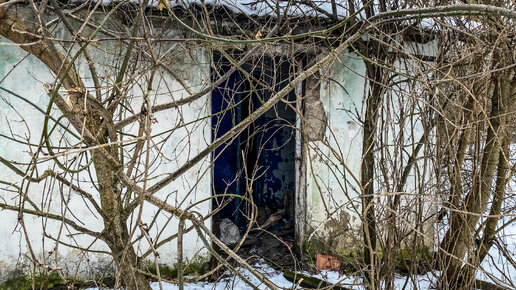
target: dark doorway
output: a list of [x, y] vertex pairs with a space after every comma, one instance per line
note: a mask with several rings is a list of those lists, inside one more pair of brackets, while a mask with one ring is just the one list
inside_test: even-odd
[[[216, 149], [213, 154], [214, 165], [213, 170], [213, 194], [218, 196], [225, 195], [233, 195], [214, 198], [213, 209], [220, 209], [217, 220], [228, 218], [239, 227], [243, 228], [248, 224], [251, 209], [250, 204], [251, 199], [258, 209], [257, 225], [262, 226], [270, 216], [279, 213], [283, 215], [276, 220], [282, 227], [287, 223], [293, 223], [294, 213], [293, 206], [295, 190], [295, 130], [296, 114], [294, 110], [296, 97], [293, 90], [288, 96], [255, 121], [239, 135]], [[241, 66], [246, 73], [237, 70], [212, 92], [212, 134], [214, 139], [220, 137], [246, 118], [277, 92], [286, 86], [295, 75], [294, 67], [285, 59], [275, 58], [257, 58]], [[230, 63], [222, 57], [215, 60], [216, 68], [212, 72], [212, 82], [230, 70]]]

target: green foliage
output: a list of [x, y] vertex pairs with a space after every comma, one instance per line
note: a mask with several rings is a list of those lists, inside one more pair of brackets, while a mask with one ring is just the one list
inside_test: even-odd
[[49, 289], [60, 285], [64, 285], [63, 281], [57, 272], [52, 272], [48, 274], [38, 274], [34, 276], [27, 275], [23, 275], [13, 278], [9, 279], [0, 285], [0, 290], [13, 290], [38, 289]]

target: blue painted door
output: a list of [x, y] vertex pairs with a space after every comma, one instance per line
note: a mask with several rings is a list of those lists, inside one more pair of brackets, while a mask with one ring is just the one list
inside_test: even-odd
[[[295, 165], [294, 161], [295, 145], [295, 123], [296, 115], [293, 109], [284, 102], [280, 102], [258, 119], [246, 130], [237, 137], [216, 149], [213, 155], [214, 162], [213, 177], [213, 194], [220, 195], [226, 193], [242, 196], [246, 194], [246, 180], [244, 172], [244, 166], [249, 174], [255, 170], [257, 178], [252, 185], [254, 202], [261, 207], [267, 206], [273, 210], [283, 208], [284, 204], [283, 199], [286, 194], [294, 194], [295, 188]], [[272, 65], [259, 67], [247, 64], [242, 67], [253, 77], [248, 77], [238, 72], [233, 73], [230, 78], [212, 92], [212, 130], [214, 139], [221, 136], [259, 107], [275, 93], [284, 87], [288, 82], [290, 77], [288, 65]], [[221, 218], [230, 218], [236, 223], [242, 225], [246, 223], [242, 218], [241, 212], [248, 209], [240, 198], [235, 198], [222, 209], [220, 214]], [[229, 66], [220, 66], [217, 77], [228, 71]], [[295, 101], [295, 95], [293, 91], [287, 96], [287, 101]], [[221, 206], [223, 198], [217, 198], [215, 206]]]

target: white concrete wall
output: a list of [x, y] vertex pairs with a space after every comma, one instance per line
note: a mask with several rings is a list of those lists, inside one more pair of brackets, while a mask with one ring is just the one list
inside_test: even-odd
[[[0, 282], [10, 277], [20, 270], [27, 272], [30, 258], [28, 243], [40, 262], [53, 267], [62, 267], [66, 274], [84, 277], [93, 277], [102, 273], [112, 260], [108, 254], [90, 253], [55, 242], [54, 238], [73, 246], [102, 251], [108, 250], [105, 244], [86, 235], [77, 235], [75, 230], [58, 221], [26, 214], [19, 221], [17, 212], [3, 209], [0, 213], [0, 235], [2, 242], [0, 249]], [[210, 118], [195, 121], [210, 114], [210, 96], [208, 95], [190, 104], [153, 114], [157, 121], [152, 127], [152, 133], [157, 134], [173, 129], [169, 132], [154, 138], [153, 142], [160, 150], [153, 150], [150, 155], [151, 159], [149, 187], [166, 174], [174, 171], [211, 143]], [[0, 89], [0, 133], [6, 136], [0, 136], [0, 157], [20, 163], [16, 166], [24, 171], [35, 148], [8, 139], [14, 138], [35, 144], [40, 144], [44, 115], [20, 99]], [[49, 100], [42, 84], [54, 82], [54, 76], [40, 61], [5, 39], [0, 38], [0, 87], [10, 90], [32, 102], [45, 111]], [[62, 215], [91, 230], [100, 231], [104, 228], [101, 218], [86, 206], [87, 202], [75, 192], [66, 187], [61, 188], [50, 178], [37, 184], [32, 182], [28, 188], [22, 178], [0, 163], [0, 180], [22, 187], [32, 201], [43, 211]], [[211, 185], [208, 168], [209, 156], [155, 195], [174, 205], [184, 209], [193, 203], [211, 196]], [[210, 67], [207, 53], [202, 49], [181, 52], [181, 46], [176, 46], [163, 60], [186, 81], [193, 91], [199, 91], [210, 83]], [[141, 221], [150, 225], [157, 216], [149, 233], [154, 241], [160, 241], [177, 232], [177, 219], [165, 214], [152, 205], [144, 204]], [[153, 104], [165, 103], [190, 96], [179, 83], [167, 73], [155, 75], [151, 97]], [[99, 72], [104, 79], [104, 84], [113, 81], [119, 61], [120, 46], [106, 43], [90, 51], [94, 57]], [[149, 64], [142, 63], [137, 72], [139, 78], [130, 89], [127, 105], [139, 112], [150, 73], [141, 70]], [[185, 257], [190, 261], [205, 257], [207, 253], [196, 233], [191, 232], [185, 235], [184, 247]], [[159, 262], [173, 267], [176, 260], [176, 239], [157, 249], [160, 255]], [[0, 183], [0, 202], [15, 206], [22, 204], [19, 194], [12, 192], [14, 187]], [[74, 182], [92, 194], [99, 203], [99, 195], [91, 184], [87, 172], [72, 176]], [[53, 145], [66, 145], [61, 136], [74, 144], [78, 141], [58, 127], [51, 136]], [[87, 86], [93, 85], [84, 59], [79, 59], [76, 65]], [[52, 161], [39, 163], [35, 176], [42, 174], [47, 168], [62, 172]], [[205, 201], [191, 208], [205, 216], [211, 209], [211, 201]], [[150, 249], [144, 238], [135, 243], [136, 251], [141, 254]], [[174, 44], [155, 47], [155, 53], [162, 54]], [[125, 128], [126, 133], [137, 134], [138, 125], [130, 125]], [[134, 228], [138, 207], [133, 217], [129, 218], [130, 229]], [[61, 114], [54, 105], [51, 115], [57, 119]], [[126, 161], [130, 158], [132, 145], [127, 146]], [[33, 209], [29, 202], [23, 202], [25, 208]], [[58, 31], [56, 35], [66, 37], [66, 33]], [[134, 238], [140, 234], [136, 230]]]
[[358, 183], [360, 179], [360, 168], [362, 152], [363, 129], [357, 118], [362, 111], [362, 103], [364, 99], [364, 79], [361, 75], [365, 74], [365, 66], [363, 62], [356, 54], [343, 54], [333, 64], [329, 72], [321, 72], [322, 77], [326, 79], [321, 83], [320, 92], [320, 97], [328, 117], [328, 123], [323, 141], [307, 141], [307, 173], [307, 229], [306, 233], [310, 239], [323, 237], [328, 246], [339, 251], [347, 248], [359, 234], [360, 220], [360, 202]]
[[[366, 70], [364, 61], [354, 53], [342, 53], [328, 72], [321, 72], [322, 77], [327, 79], [321, 84], [320, 97], [328, 117], [328, 125], [323, 139], [318, 141], [308, 141], [306, 148], [306, 223], [304, 242], [320, 251], [346, 254], [362, 245], [361, 191], [359, 186], [362, 157], [363, 127], [361, 121], [365, 113], [364, 103], [367, 97]], [[406, 183], [401, 192], [396, 192], [396, 185], [401, 179], [402, 172], [424, 131], [421, 108], [425, 107], [425, 100], [420, 99], [418, 93], [426, 89], [421, 82], [415, 80], [408, 83], [402, 83], [388, 90], [381, 107], [376, 141], [382, 146], [382, 150], [374, 149], [377, 161], [383, 154], [384, 164], [375, 163], [375, 177], [374, 186], [377, 205], [387, 205], [388, 197], [393, 198], [397, 194], [401, 195], [401, 209], [404, 214], [396, 221], [401, 233], [410, 233], [414, 228], [414, 223], [425, 221], [422, 231], [426, 236], [428, 244], [432, 241], [434, 219], [429, 217], [435, 213], [435, 203], [431, 202], [436, 193], [433, 180], [431, 159], [419, 159], [411, 170]], [[424, 79], [429, 76], [428, 72], [412, 71], [416, 66], [412, 60], [402, 60], [395, 63], [398, 72], [418, 76]], [[385, 235], [387, 211], [385, 206], [377, 206], [376, 210], [379, 235]], [[406, 49], [420, 55], [434, 55], [435, 44], [431, 43], [424, 45], [414, 44]], [[429, 145], [422, 148], [417, 156], [421, 157], [425, 154], [431, 158], [433, 146]], [[403, 75], [395, 80], [404, 80]], [[383, 169], [387, 170], [387, 174], [381, 173]]]
[[[428, 128], [427, 136], [417, 155], [415, 151], [424, 133], [425, 127], [433, 116], [428, 114], [430, 106], [429, 100], [423, 96], [425, 91], [427, 93], [431, 90], [426, 81], [432, 78], [431, 66], [422, 67], [420, 63], [414, 59], [404, 58], [395, 61], [394, 66], [400, 74], [392, 80], [396, 84], [384, 98], [384, 104], [381, 111], [379, 127], [384, 126], [379, 131], [379, 141], [383, 148], [383, 154], [386, 161], [381, 168], [376, 168], [378, 176], [388, 176], [388, 180], [383, 179], [384, 184], [375, 184], [379, 194], [386, 195], [378, 200], [382, 204], [388, 204], [388, 198], [394, 199], [395, 195], [401, 195], [400, 208], [400, 214], [395, 222], [400, 237], [414, 232], [414, 225], [422, 222], [423, 226], [418, 228], [420, 239], [424, 239], [425, 245], [430, 246], [433, 241], [435, 216], [437, 208], [436, 198], [437, 190], [433, 168], [436, 156], [435, 135], [433, 128]], [[426, 44], [406, 43], [404, 49], [412, 54], [431, 56], [437, 55], [437, 41], [432, 41]], [[409, 160], [415, 155], [415, 162], [403, 187], [399, 191], [398, 186], [402, 179], [403, 171]], [[378, 214], [379, 228], [387, 229], [387, 211], [380, 210]], [[408, 248], [413, 245], [403, 244]], [[409, 238], [404, 241], [412, 243]], [[405, 77], [407, 75], [412, 76], [412, 79]], [[387, 174], [381, 173], [383, 169]]]
[[[296, 220], [305, 222], [306, 239], [324, 237], [328, 246], [344, 253], [361, 238], [360, 199], [359, 187], [363, 132], [359, 119], [364, 110], [365, 90], [365, 66], [363, 60], [355, 54], [343, 53], [328, 72], [321, 72], [325, 78], [320, 88], [320, 98], [328, 117], [328, 124], [322, 140], [305, 142], [304, 172], [298, 172], [299, 178], [306, 178], [306, 197], [298, 197], [296, 213], [305, 216]], [[103, 243], [84, 235], [72, 235], [75, 231], [59, 222], [25, 214], [23, 218], [24, 230], [17, 218], [17, 212], [2, 210], [0, 214], [0, 235], [5, 238], [0, 250], [0, 282], [12, 274], [14, 270], [27, 264], [28, 241], [41, 262], [65, 269], [66, 273], [81, 276], [93, 276], [102, 272], [111, 259], [108, 254], [92, 254], [57, 243], [43, 234], [59, 239], [67, 244], [103, 251], [108, 250]], [[193, 122], [210, 114], [210, 96], [208, 95], [188, 105], [154, 114], [157, 122], [152, 127], [152, 134], [165, 133], [152, 140], [160, 150], [151, 151], [150, 186], [166, 173], [171, 173], [211, 143], [210, 118]], [[38, 60], [14, 45], [9, 45], [5, 39], [0, 39], [0, 87], [11, 90], [45, 110], [49, 100], [42, 84], [55, 80], [49, 70]], [[31, 184], [26, 194], [41, 210], [61, 214], [92, 230], [100, 231], [103, 227], [103, 221], [91, 211], [80, 196], [66, 187], [61, 189], [49, 179], [38, 184]], [[205, 216], [210, 210], [211, 183], [208, 157], [174, 182], [158, 192], [157, 196], [184, 209], [196, 201], [208, 199], [192, 208]], [[24, 138], [35, 144], [40, 142], [43, 119], [43, 114], [5, 91], [0, 91], [0, 133], [9, 137]], [[210, 81], [210, 64], [207, 51], [200, 49], [184, 53], [178, 44], [165, 59], [171, 68], [183, 78], [195, 92], [207, 86]], [[177, 233], [177, 219], [161, 212], [154, 206], [145, 203], [142, 213], [143, 222], [149, 224], [158, 216], [149, 232], [155, 242]], [[106, 42], [93, 50], [94, 57], [105, 83], [113, 83], [122, 47]], [[155, 76], [151, 98], [153, 104], [165, 103], [188, 96], [183, 87], [170, 75], [163, 73]], [[128, 106], [139, 112], [149, 75], [148, 64], [141, 63], [137, 71], [137, 78], [129, 89]], [[0, 157], [19, 162], [28, 162], [31, 157], [29, 146], [17, 143], [5, 137], [0, 137]], [[190, 260], [207, 255], [196, 233], [186, 234], [184, 244], [186, 257]], [[176, 262], [176, 240], [158, 249], [161, 263], [172, 265]], [[9, 185], [1, 184], [1, 202], [16, 206], [20, 205], [20, 198]], [[0, 164], [0, 180], [11, 182], [25, 189], [26, 183], [5, 166]], [[89, 175], [84, 172], [72, 177], [79, 185], [99, 199], [94, 187], [88, 183]], [[79, 59], [76, 65], [86, 84], [92, 86], [85, 59]], [[64, 137], [71, 142], [77, 142], [58, 127], [52, 136], [55, 145]], [[51, 161], [39, 164], [37, 175], [49, 168], [60, 171]], [[145, 240], [141, 239], [134, 244], [139, 254], [149, 250]], [[154, 47], [156, 53], [165, 53], [173, 44]], [[421, 135], [421, 126], [416, 123], [413, 128], [416, 133], [407, 143]], [[137, 124], [125, 127], [125, 133], [137, 134]], [[416, 191], [414, 174], [406, 190]], [[56, 34], [62, 38], [68, 36], [62, 29]], [[130, 158], [132, 145], [128, 145], [126, 159]], [[59, 110], [53, 109], [52, 116], [59, 118]], [[134, 216], [130, 221], [130, 228], [134, 228]], [[299, 204], [306, 204], [306, 209], [299, 208]], [[172, 30], [169, 36], [178, 36]], [[377, 185], [377, 191], [382, 192], [381, 186]], [[21, 163], [18, 168], [27, 170]], [[26, 201], [24, 207], [31, 208]], [[298, 194], [304, 190], [298, 187]], [[298, 184], [304, 185], [301, 179]]]

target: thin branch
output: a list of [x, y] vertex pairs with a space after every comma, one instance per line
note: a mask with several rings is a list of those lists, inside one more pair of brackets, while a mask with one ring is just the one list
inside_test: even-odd
[[25, 213], [41, 217], [49, 218], [55, 220], [64, 222], [76, 230], [80, 232], [97, 238], [101, 237], [101, 233], [90, 230], [79, 225], [73, 221], [60, 215], [53, 214], [41, 211], [27, 209], [16, 206], [8, 205], [0, 202], [0, 208], [14, 211], [19, 212], [20, 210]]

